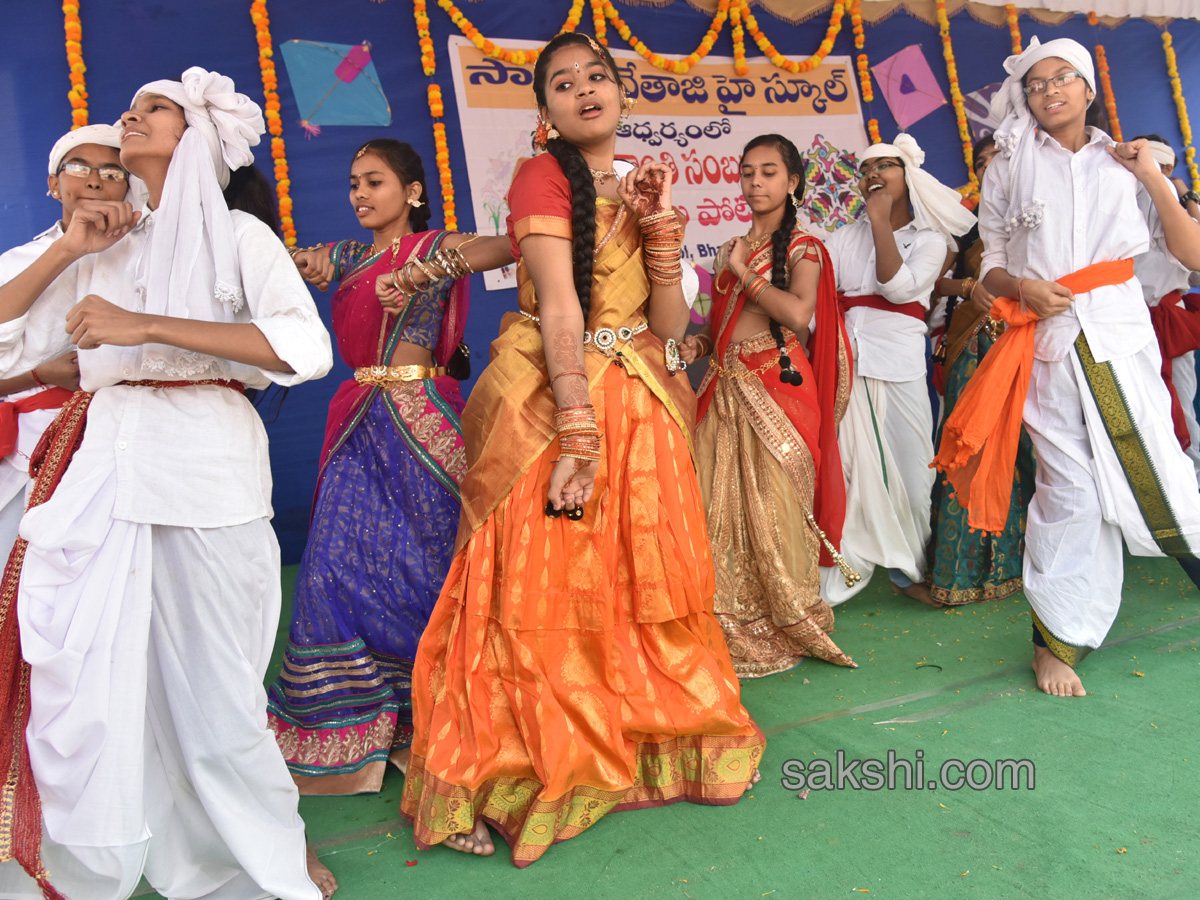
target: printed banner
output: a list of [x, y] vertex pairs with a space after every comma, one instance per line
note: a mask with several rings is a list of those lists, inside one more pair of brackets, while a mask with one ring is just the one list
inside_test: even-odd
[[[751, 214], [741, 195], [739, 159], [744, 144], [760, 133], [780, 133], [793, 140], [805, 160], [807, 169], [802, 210], [811, 222], [830, 231], [856, 217], [862, 201], [852, 189], [856, 179], [856, 155], [869, 145], [862, 118], [854, 68], [850, 57], [829, 57], [814, 71], [795, 76], [765, 61], [750, 62], [747, 76], [735, 75], [732, 58], [710, 56], [682, 76], [661, 71], [631, 51], [617, 51], [613, 54], [635, 108], [618, 130], [617, 157], [635, 164], [664, 161], [673, 171], [672, 203], [688, 217], [684, 255], [696, 265], [708, 269], [719, 247], [731, 237], [748, 231]], [[448, 40], [473, 207], [480, 234], [504, 234], [508, 210], [505, 198], [518, 160], [532, 155], [531, 138], [536, 119], [531, 65], [519, 66], [488, 57], [466, 38], [455, 36]], [[515, 287], [515, 270], [511, 268], [484, 274], [488, 290]], [[542, 45], [537, 42], [507, 41], [511, 49], [533, 49]]]

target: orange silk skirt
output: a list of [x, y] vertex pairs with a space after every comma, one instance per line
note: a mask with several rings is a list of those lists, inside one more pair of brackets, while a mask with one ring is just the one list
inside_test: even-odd
[[416, 844], [423, 849], [470, 830], [481, 816], [504, 835], [518, 868], [537, 860], [551, 844], [578, 835], [608, 812], [687, 801], [715, 805], [736, 804], [757, 767], [766, 741], [740, 702], [739, 684], [713, 610], [714, 576], [698, 482], [683, 432], [644, 383], [613, 364], [591, 393], [605, 441], [594, 494], [579, 522], [545, 516], [546, 494], [558, 447], [555, 442], [537, 459], [456, 557], [417, 652], [413, 676], [414, 740], [400, 811], [413, 821]]

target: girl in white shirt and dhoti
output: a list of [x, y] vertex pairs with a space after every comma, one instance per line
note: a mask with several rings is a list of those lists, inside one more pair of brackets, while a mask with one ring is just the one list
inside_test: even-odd
[[848, 587], [836, 567], [822, 569], [822, 594], [832, 606], [845, 601], [866, 586], [876, 565], [886, 568], [897, 590], [923, 602], [934, 604], [924, 580], [934, 473], [928, 468], [933, 456], [933, 419], [926, 378], [926, 316], [935, 282], [945, 269], [948, 251], [956, 248], [952, 237], [969, 231], [976, 218], [960, 205], [960, 196], [920, 168], [925, 156], [913, 138], [902, 133], [893, 144], [874, 144], [862, 155], [860, 189], [865, 197], [866, 215], [835, 232], [826, 242], [834, 264], [839, 295], [854, 355], [853, 380], [848, 409], [838, 432], [847, 492], [847, 508], [841, 551], [849, 565], [863, 576], [860, 582]]
[[[1086, 694], [1074, 668], [1087, 652], [1101, 645], [1119, 609], [1123, 576], [1122, 537], [1134, 555], [1193, 556], [1200, 545], [1200, 504], [1195, 471], [1172, 431], [1169, 396], [1160, 374], [1160, 356], [1132, 259], [1153, 247], [1193, 268], [1200, 257], [1200, 227], [1187, 216], [1143, 141], [1117, 146], [1105, 133], [1084, 126], [1084, 115], [1095, 94], [1094, 68], [1087, 49], [1066, 38], [1041, 44], [1034, 37], [1025, 52], [1006, 61], [1009, 76], [995, 102], [1004, 121], [995, 136], [1000, 153], [986, 172], [980, 216], [984, 281], [997, 300], [991, 314], [1011, 325], [989, 355], [991, 374], [981, 366], [946, 425], [937, 461], [953, 482], [974, 526], [990, 530], [1007, 510], [997, 500], [1011, 489], [1011, 458], [1022, 415], [1037, 456], [1036, 488], [1028, 513], [1023, 580], [1033, 611], [1036, 675], [1040, 689], [1060, 697]], [[1137, 202], [1140, 191], [1151, 199], [1150, 225]]]
[[[321, 893], [308, 876], [297, 791], [267, 725], [263, 684], [280, 610], [279, 550], [269, 522], [271, 485], [265, 430], [241, 389], [294, 384], [326, 374], [332, 363], [330, 341], [307, 291], [279, 239], [256, 218], [228, 209], [220, 191], [231, 170], [249, 164], [264, 127], [260, 109], [221, 75], [190, 68], [179, 82], [153, 82], [139, 91], [123, 120], [122, 161], [149, 186], [150, 202], [136, 213], [127, 203], [93, 203], [76, 213], [64, 236], [35, 263], [44, 281], [32, 296], [0, 306], [0, 349], [19, 340], [31, 304], [57, 309], [79, 350], [82, 391], [66, 406], [34, 487], [33, 502], [43, 499], [46, 475], [61, 479], [49, 500], [27, 511], [4, 588], [12, 591], [11, 569], [24, 550], [17, 605], [22, 653], [29, 666], [27, 747], [45, 828], [39, 854], [31, 833], [29, 792], [9, 823], [0, 823], [0, 840], [41, 885], [10, 863], [0, 866], [0, 897], [53, 896], [55, 888], [73, 900], [119, 900], [132, 894], [143, 874], [163, 896], [317, 900]], [[58, 457], [86, 415], [82, 438], [65, 474], [57, 471]]]

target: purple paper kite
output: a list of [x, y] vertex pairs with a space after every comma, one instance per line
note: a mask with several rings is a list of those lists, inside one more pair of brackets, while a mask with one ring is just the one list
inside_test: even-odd
[[911, 45], [872, 67], [875, 78], [895, 120], [902, 130], [907, 128], [936, 109], [947, 104], [946, 99], [919, 45]]

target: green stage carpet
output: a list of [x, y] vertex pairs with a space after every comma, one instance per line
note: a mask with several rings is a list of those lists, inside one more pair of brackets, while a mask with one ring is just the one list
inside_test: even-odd
[[[381, 795], [302, 799], [300, 807], [320, 856], [340, 880], [339, 900], [446, 900], [468, 897], [521, 900], [666, 898], [670, 900], [733, 900], [743, 898], [1019, 898], [1195, 898], [1200, 877], [1200, 730], [1197, 688], [1200, 671], [1200, 595], [1173, 561], [1127, 559], [1124, 605], [1105, 649], [1088, 657], [1079, 669], [1090, 695], [1081, 699], [1052, 698], [1037, 691], [1031, 674], [1030, 611], [1022, 597], [946, 611], [929, 609], [892, 593], [884, 577], [837, 611], [836, 640], [861, 668], [849, 670], [810, 660], [788, 673], [743, 684], [743, 700], [769, 738], [760, 784], [736, 807], [677, 806], [612, 815], [523, 871], [512, 867], [501, 840], [493, 858], [471, 858], [441, 847], [419, 853], [397, 809], [403, 777], [392, 771]], [[1017, 790], [810, 790], [805, 798], [780, 783], [787, 760], [835, 759], [839, 749], [852, 759], [923, 758], [926, 782], [946, 760], [1031, 760], [1035, 769], [1034, 788]], [[285, 597], [290, 597], [294, 568], [285, 572]]]

